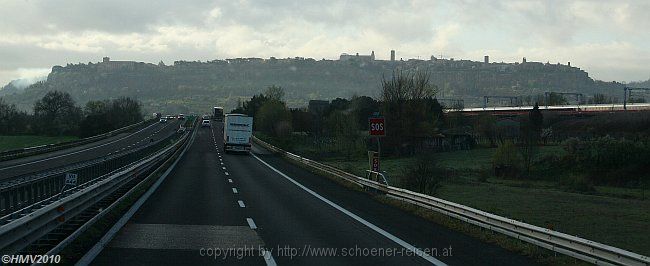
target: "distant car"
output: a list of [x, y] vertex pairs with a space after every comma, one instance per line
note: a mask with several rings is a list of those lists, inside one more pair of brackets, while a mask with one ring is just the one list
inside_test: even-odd
[[163, 117], [164, 118], [161, 118], [159, 122], [162, 123], [166, 123], [167, 122], [167, 118]]
[[178, 117], [178, 119], [185, 119], [185, 118], [184, 114], [179, 114]]
[[202, 121], [201, 126], [204, 127], [211, 127], [211, 123], [209, 119], [205, 119], [203, 120]]

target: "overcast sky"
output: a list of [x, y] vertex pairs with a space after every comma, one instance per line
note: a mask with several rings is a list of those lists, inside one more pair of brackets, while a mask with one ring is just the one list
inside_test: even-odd
[[526, 56], [529, 61], [570, 63], [588, 71], [594, 79], [624, 81], [645, 80], [650, 78], [650, 1], [568, 1], [487, 1], [447, 0], [382, 1], [376, 0], [332, 1], [313, 0], [293, 1], [284, 0], [200, 1], [161, 0], [151, 1], [123, 0], [100, 1], [79, 0], [0, 0], [0, 83], [4, 84], [13, 79], [46, 75], [54, 64], [98, 62], [105, 55], [113, 59], [171, 63], [175, 60], [207, 60], [240, 57], [303, 57], [335, 59], [343, 52], [367, 54], [374, 50], [378, 59], [388, 59], [390, 49], [396, 49], [398, 58], [428, 58], [432, 55], [480, 61], [488, 54], [493, 62], [515, 62]]

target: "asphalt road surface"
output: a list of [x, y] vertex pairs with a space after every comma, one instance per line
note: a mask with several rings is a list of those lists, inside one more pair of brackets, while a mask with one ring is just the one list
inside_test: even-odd
[[216, 123], [212, 129], [199, 128], [194, 142], [162, 184], [95, 259], [93, 265], [206, 265], [210, 264], [283, 265], [423, 265], [428, 264], [445, 265], [535, 265], [534, 261], [529, 258], [483, 242], [428, 221], [397, 208], [380, 203], [364, 192], [348, 189], [325, 177], [319, 176], [285, 161], [281, 158], [255, 146], [252, 155], [222, 153], [221, 125]]
[[144, 127], [133, 132], [123, 133], [103, 140], [63, 150], [22, 158], [0, 162], [0, 181], [23, 175], [40, 172], [56, 168], [73, 163], [94, 159], [124, 150], [136, 148], [148, 144], [151, 138], [158, 139], [165, 138], [177, 130], [182, 120], [171, 120], [167, 123], [155, 123]]

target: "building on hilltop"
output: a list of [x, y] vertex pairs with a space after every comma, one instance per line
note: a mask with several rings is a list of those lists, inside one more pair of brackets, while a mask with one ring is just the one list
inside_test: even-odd
[[103, 57], [102, 63], [98, 64], [101, 69], [110, 71], [115, 70], [121, 69], [130, 70], [134, 70], [135, 68], [136, 62], [134, 61], [111, 61], [109, 57]]
[[373, 50], [370, 55], [359, 55], [359, 53], [357, 53], [354, 55], [350, 55], [346, 53], [342, 53], [340, 56], [339, 60], [342, 61], [354, 60], [365, 61], [375, 61], [375, 54]]

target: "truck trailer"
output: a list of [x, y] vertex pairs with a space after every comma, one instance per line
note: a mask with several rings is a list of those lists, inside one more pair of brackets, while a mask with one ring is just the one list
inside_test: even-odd
[[223, 130], [224, 142], [223, 148], [224, 152], [232, 151], [247, 152], [251, 152], [252, 140], [253, 118], [242, 114], [226, 114], [223, 125]]
[[213, 107], [213, 110], [212, 119], [216, 121], [223, 121], [224, 115], [223, 107]]

